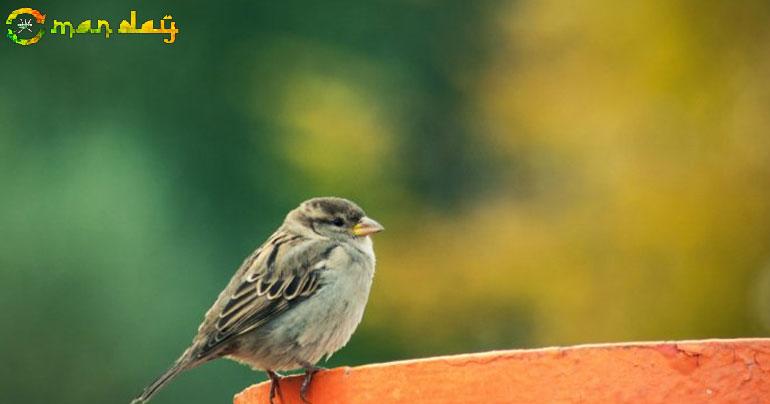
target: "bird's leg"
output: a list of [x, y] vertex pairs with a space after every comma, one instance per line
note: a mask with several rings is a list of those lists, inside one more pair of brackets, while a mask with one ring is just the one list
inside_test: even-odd
[[307, 397], [308, 390], [314, 374], [323, 369], [324, 368], [317, 367], [308, 363], [302, 365], [305, 370], [305, 377], [301, 386], [300, 391], [300, 397], [304, 403], [310, 404]]
[[265, 370], [271, 382], [269, 397], [270, 404], [273, 404], [273, 400], [277, 392], [280, 397], [281, 397], [281, 401], [284, 401], [280, 390], [280, 385], [279, 383], [282, 376], [276, 372], [269, 370]]

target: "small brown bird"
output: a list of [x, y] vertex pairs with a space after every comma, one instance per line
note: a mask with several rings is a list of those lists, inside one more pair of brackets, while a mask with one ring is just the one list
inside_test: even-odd
[[320, 369], [314, 365], [323, 357], [327, 358], [346, 344], [362, 318], [373, 278], [375, 259], [370, 235], [384, 229], [380, 224], [366, 216], [363, 210], [353, 202], [341, 198], [326, 197], [310, 199], [290, 212], [281, 226], [264, 244], [247, 257], [206, 315], [191, 345], [167, 371], [148, 386], [131, 404], [144, 403], [179, 373], [215, 359], [225, 357], [266, 372], [271, 381], [270, 398], [271, 404], [279, 388], [277, 371], [304, 368], [305, 376], [300, 393], [302, 400], [307, 402], [307, 394], [313, 375]]

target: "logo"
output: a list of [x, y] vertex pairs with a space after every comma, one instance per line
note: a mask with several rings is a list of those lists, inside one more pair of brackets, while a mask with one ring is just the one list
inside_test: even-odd
[[[34, 9], [28, 8], [20, 8], [10, 13], [6, 22], [9, 27], [7, 31], [7, 37], [12, 41], [21, 45], [30, 45], [36, 43], [41, 39], [45, 32], [42, 26], [45, 22], [45, 15]], [[38, 30], [33, 31], [33, 26]]]
[[[8, 27], [7, 36], [13, 42], [23, 46], [35, 44], [41, 39], [46, 32], [45, 24], [46, 16], [39, 11], [31, 8], [21, 8], [11, 12], [5, 22]], [[137, 29], [136, 11], [131, 9], [129, 20], [122, 20], [118, 27], [117, 34], [155, 34], [168, 35], [162, 41], [167, 44], [174, 43], [179, 32], [171, 15], [166, 15], [159, 20], [159, 27], [155, 29], [155, 21], [147, 20]], [[107, 40], [113, 33], [108, 20], [98, 19], [94, 28], [91, 19], [85, 20], [74, 26], [71, 21], [53, 19], [51, 34], [57, 34], [61, 37], [67, 36], [71, 39], [76, 36], [85, 35], [104, 35]]]

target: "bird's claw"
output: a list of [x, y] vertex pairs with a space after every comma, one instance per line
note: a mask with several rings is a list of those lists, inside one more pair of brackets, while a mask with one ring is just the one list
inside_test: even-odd
[[318, 367], [311, 365], [307, 365], [309, 366], [305, 366], [305, 377], [301, 386], [300, 391], [300, 397], [303, 403], [310, 404], [310, 402], [307, 397], [308, 391], [314, 374], [321, 370], [324, 370], [324, 368]]
[[269, 396], [269, 403], [274, 404], [274, 399], [277, 393], [280, 398], [281, 396], [281, 401], [283, 401], [282, 395], [280, 389], [280, 380], [282, 376], [276, 372], [268, 370], [266, 372], [268, 376], [271, 381]]

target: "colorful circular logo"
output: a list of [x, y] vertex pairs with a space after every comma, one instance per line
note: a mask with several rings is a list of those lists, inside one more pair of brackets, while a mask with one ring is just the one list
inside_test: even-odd
[[6, 21], [6, 26], [8, 24], [7, 37], [14, 42], [21, 45], [31, 45], [37, 43], [46, 31], [42, 26], [45, 21], [45, 16], [37, 10], [30, 8], [20, 8], [10, 13]]

